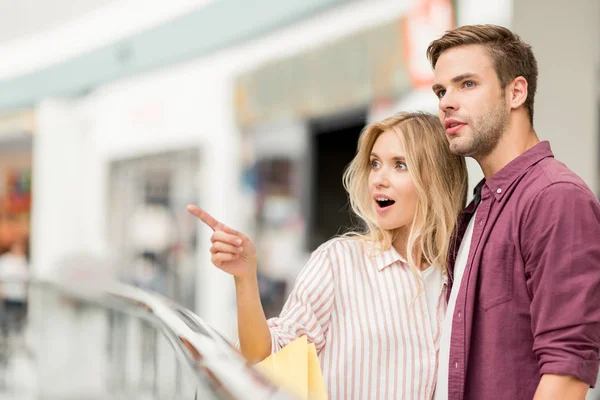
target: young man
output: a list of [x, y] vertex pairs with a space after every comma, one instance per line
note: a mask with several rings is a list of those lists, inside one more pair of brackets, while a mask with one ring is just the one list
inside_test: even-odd
[[530, 47], [511, 31], [496, 25], [463, 26], [449, 32], [429, 46], [427, 53], [435, 72], [434, 92], [439, 98], [439, 116], [445, 127], [451, 152], [476, 159], [482, 168], [485, 178], [476, 188], [475, 199], [462, 214], [459, 232], [460, 246], [451, 264], [453, 281], [441, 342], [438, 378], [435, 399], [584, 399], [589, 386], [595, 384], [599, 365], [600, 327], [600, 203], [579, 177], [554, 158], [548, 142], [540, 142], [533, 127], [534, 98], [537, 78], [537, 63]]

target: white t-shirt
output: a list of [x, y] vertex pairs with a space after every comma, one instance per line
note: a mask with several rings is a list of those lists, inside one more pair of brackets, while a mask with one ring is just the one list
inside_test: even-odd
[[446, 313], [442, 327], [442, 332], [439, 355], [439, 363], [437, 379], [437, 383], [434, 396], [434, 400], [448, 400], [449, 359], [451, 331], [453, 317], [457, 296], [460, 288], [463, 275], [468, 259], [476, 213], [472, 217], [466, 231], [458, 252], [454, 270], [454, 278]]
[[432, 329], [435, 329], [437, 316], [437, 307], [443, 283], [443, 273], [441, 269], [435, 266], [431, 266], [420, 272], [425, 284], [425, 291], [426, 301]]

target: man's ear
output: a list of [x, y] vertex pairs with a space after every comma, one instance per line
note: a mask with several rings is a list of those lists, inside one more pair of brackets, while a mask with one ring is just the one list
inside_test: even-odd
[[520, 76], [515, 78], [509, 86], [509, 90], [508, 97], [511, 108], [514, 109], [518, 108], [524, 104], [527, 98], [528, 94], [528, 82], [524, 77]]

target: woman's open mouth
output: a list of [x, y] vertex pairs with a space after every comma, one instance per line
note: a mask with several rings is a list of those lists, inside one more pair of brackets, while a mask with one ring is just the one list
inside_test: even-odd
[[377, 205], [376, 210], [378, 214], [382, 214], [388, 211], [393, 204], [395, 204], [395, 200], [392, 199], [386, 196], [380, 195], [376, 195], [375, 194], [374, 199]]
[[380, 208], [386, 208], [394, 204], [395, 202], [394, 200], [380, 197], [375, 199]]

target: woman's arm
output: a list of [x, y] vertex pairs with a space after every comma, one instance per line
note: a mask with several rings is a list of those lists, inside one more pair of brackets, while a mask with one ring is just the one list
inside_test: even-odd
[[312, 254], [310, 259], [299, 275], [289, 298], [284, 306], [280, 317], [267, 320], [261, 303], [257, 275], [256, 248], [245, 235], [224, 225], [196, 206], [188, 206], [188, 210], [215, 231], [211, 237], [211, 260], [215, 266], [234, 277], [236, 290], [238, 317], [238, 333], [242, 354], [251, 362], [260, 362], [271, 354], [302, 335], [306, 335], [319, 351], [325, 344], [325, 334], [329, 322], [333, 301], [334, 286], [332, 268], [326, 244]]
[[272, 340], [270, 331], [261, 302], [257, 278], [255, 273], [254, 275], [246, 278], [241, 278], [235, 277], [238, 317], [238, 332], [241, 352], [250, 362], [255, 363], [260, 362], [271, 354], [272, 348]]

